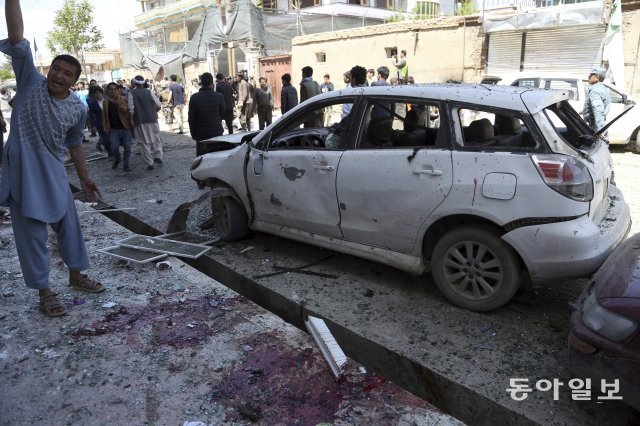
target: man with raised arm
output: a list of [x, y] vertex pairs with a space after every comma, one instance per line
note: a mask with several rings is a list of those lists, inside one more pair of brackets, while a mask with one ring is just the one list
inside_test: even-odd
[[88, 268], [88, 257], [63, 161], [68, 151], [75, 166], [84, 194], [88, 200], [94, 201], [99, 191], [94, 181], [88, 175], [82, 143], [87, 110], [80, 100], [69, 91], [81, 74], [81, 66], [77, 59], [68, 55], [60, 55], [54, 58], [46, 78], [39, 74], [34, 65], [29, 42], [23, 38], [24, 27], [19, 0], [5, 0], [5, 10], [8, 38], [0, 42], [0, 51], [11, 57], [18, 88], [13, 104], [10, 135], [3, 154], [2, 183], [0, 187], [0, 205], [9, 206], [17, 251], [25, 282], [28, 287], [39, 291], [40, 309], [46, 316], [58, 316], [66, 314], [66, 310], [49, 286], [49, 255], [47, 247], [47, 224], [56, 232], [61, 256], [69, 269], [69, 286], [76, 290], [94, 293], [104, 291], [104, 286], [80, 273]]

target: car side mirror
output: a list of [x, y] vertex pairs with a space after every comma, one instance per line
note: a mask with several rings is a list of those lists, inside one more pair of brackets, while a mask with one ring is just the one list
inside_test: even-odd
[[628, 102], [628, 96], [626, 94], [622, 94], [622, 103], [626, 105]]

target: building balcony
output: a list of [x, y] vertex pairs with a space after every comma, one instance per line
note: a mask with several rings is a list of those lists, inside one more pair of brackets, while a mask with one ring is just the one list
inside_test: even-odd
[[[180, 0], [165, 5], [153, 7], [138, 15], [134, 16], [134, 23], [137, 28], [141, 30], [149, 29], [154, 27], [168, 25], [177, 22], [181, 22], [185, 19], [189, 19], [202, 14], [207, 7], [215, 4], [215, 1], [209, 0]], [[141, 1], [145, 5], [153, 2]]]

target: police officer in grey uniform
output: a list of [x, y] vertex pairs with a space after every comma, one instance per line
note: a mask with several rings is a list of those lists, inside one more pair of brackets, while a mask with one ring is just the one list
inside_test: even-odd
[[[590, 128], [597, 131], [605, 126], [606, 122], [606, 117], [610, 108], [610, 96], [608, 88], [602, 83], [605, 77], [606, 72], [604, 68], [598, 67], [591, 70], [588, 80], [589, 86], [583, 109], [583, 115]], [[601, 138], [606, 140], [606, 135], [600, 135]]]

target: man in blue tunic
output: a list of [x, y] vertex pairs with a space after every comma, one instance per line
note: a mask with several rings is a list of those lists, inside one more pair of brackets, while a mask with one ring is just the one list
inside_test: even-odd
[[98, 192], [95, 182], [89, 177], [82, 147], [83, 131], [86, 118], [86, 108], [69, 90], [79, 77], [82, 68], [77, 59], [65, 54], [54, 58], [46, 78], [39, 74], [34, 65], [29, 42], [23, 38], [23, 21], [19, 0], [5, 0], [5, 10], [8, 38], [0, 42], [0, 51], [11, 57], [18, 89], [13, 105], [10, 135], [3, 154], [2, 182], [0, 186], [0, 205], [9, 207], [16, 246], [25, 282], [28, 287], [39, 291], [40, 309], [46, 316], [58, 316], [66, 314], [66, 310], [49, 287], [49, 259], [47, 245], [47, 223], [56, 231], [60, 253], [69, 270], [69, 285], [76, 290], [94, 293], [104, 291], [104, 287], [79, 272], [88, 269], [88, 257], [63, 162], [68, 151], [75, 166], [84, 193], [89, 200], [94, 201]]
[[[608, 88], [603, 83], [607, 71], [604, 68], [598, 67], [591, 70], [588, 79], [589, 87], [587, 90], [587, 94], [583, 108], [583, 117], [592, 130], [597, 131], [603, 128], [606, 123], [606, 118], [610, 108], [610, 96]], [[600, 137], [606, 140], [606, 134], [601, 134]]]

